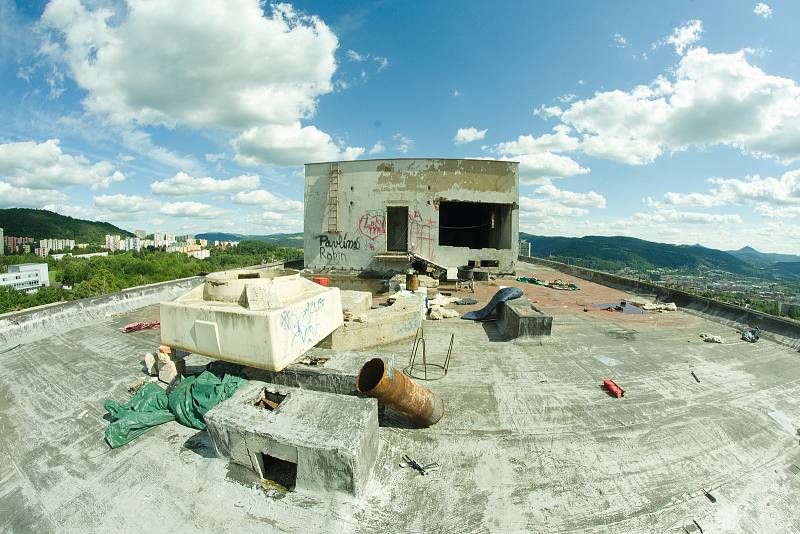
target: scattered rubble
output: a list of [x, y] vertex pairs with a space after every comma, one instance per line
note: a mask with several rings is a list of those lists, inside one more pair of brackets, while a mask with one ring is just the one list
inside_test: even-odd
[[677, 311], [677, 307], [675, 303], [654, 303], [647, 301], [641, 304], [641, 308], [645, 310], [662, 312], [665, 311]]
[[557, 279], [550, 282], [542, 280], [532, 276], [528, 277], [517, 277], [516, 281], [552, 288], [552, 289], [576, 291], [581, 289], [574, 283], [567, 283], [560, 279]]
[[141, 322], [131, 323], [123, 327], [122, 332], [127, 333], [149, 329], [160, 328], [160, 321], [155, 321], [153, 322]]
[[709, 343], [718, 343], [720, 344], [724, 342], [723, 338], [721, 336], [708, 333], [700, 333], [699, 335], [704, 342]]

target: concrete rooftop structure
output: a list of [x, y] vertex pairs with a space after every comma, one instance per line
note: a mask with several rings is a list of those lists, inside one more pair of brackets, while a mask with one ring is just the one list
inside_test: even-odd
[[[126, 400], [128, 383], [142, 375], [141, 357], [158, 343], [159, 331], [119, 332], [127, 322], [157, 320], [158, 306], [149, 305], [106, 318], [91, 316], [59, 331], [13, 339], [0, 339], [0, 531], [23, 532], [456, 532], [697, 532], [694, 521], [706, 532], [800, 532], [800, 434], [800, 370], [798, 350], [763, 338], [755, 344], [743, 342], [731, 327], [687, 311], [646, 314], [612, 313], [594, 305], [616, 302], [631, 295], [538, 266], [520, 263], [517, 271], [579, 284], [582, 291], [568, 292], [503, 280], [498, 283], [523, 287], [526, 296], [554, 318], [551, 338], [502, 342], [495, 325], [454, 319], [424, 322], [429, 358], [443, 357], [452, 332], [456, 335], [449, 373], [442, 380], [425, 383], [446, 402], [445, 418], [430, 428], [412, 429], [392, 420], [380, 420], [378, 458], [362, 497], [324, 496], [263, 489], [256, 474], [216, 457], [207, 433], [168, 422], [122, 448], [111, 450], [103, 440], [105, 399]], [[425, 476], [398, 466], [404, 453], [421, 462], [439, 462], [441, 470]], [[627, 391], [622, 399], [611, 398], [599, 385], [610, 376]], [[370, 349], [392, 353], [405, 363], [411, 341]], [[483, 283], [476, 294], [481, 306], [498, 288]], [[701, 342], [700, 332], [722, 335], [723, 345]]]

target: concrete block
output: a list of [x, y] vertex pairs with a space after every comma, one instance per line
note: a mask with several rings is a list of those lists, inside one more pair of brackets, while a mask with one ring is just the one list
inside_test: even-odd
[[372, 347], [414, 337], [424, 317], [424, 297], [409, 293], [397, 297], [393, 305], [369, 310], [366, 314], [366, 322], [356, 321], [346, 322], [317, 344], [317, 347], [338, 350], [354, 350]]
[[182, 360], [177, 360], [175, 361], [169, 361], [161, 365], [159, 372], [159, 380], [169, 385], [170, 385], [180, 377], [184, 375], [185, 366]]
[[[355, 388], [356, 380], [359, 372], [364, 363], [374, 358], [382, 358], [389, 369], [399, 366], [400, 357], [390, 353], [384, 353], [353, 351], [342, 351], [314, 348], [309, 351], [298, 360], [279, 372], [246, 367], [242, 369], [243, 374], [249, 379], [310, 390], [347, 395], [357, 395]], [[315, 361], [318, 365], [311, 365]]]
[[279, 371], [297, 358], [342, 324], [342, 305], [339, 288], [325, 287], [300, 277], [296, 271], [282, 270], [271, 271], [250, 269], [208, 274], [205, 284], [174, 300], [160, 303], [161, 342], [171, 347], [234, 363]]
[[[294, 491], [315, 493], [338, 492], [361, 495], [369, 477], [378, 452], [378, 407], [375, 399], [348, 396], [309, 391], [252, 380], [230, 398], [209, 411], [205, 417], [209, 434], [218, 454]], [[273, 411], [256, 405], [263, 395], [280, 403]]]
[[501, 333], [510, 338], [534, 337], [539, 336], [550, 336], [553, 318], [536, 308], [528, 298], [521, 297], [503, 302], [497, 307], [498, 328]]
[[144, 359], [144, 364], [148, 375], [152, 376], [156, 376], [158, 373], [156, 362], [156, 357], [151, 353], [146, 353]]
[[340, 291], [343, 311], [348, 310], [355, 316], [368, 313], [372, 306], [372, 293], [363, 291], [344, 290]]

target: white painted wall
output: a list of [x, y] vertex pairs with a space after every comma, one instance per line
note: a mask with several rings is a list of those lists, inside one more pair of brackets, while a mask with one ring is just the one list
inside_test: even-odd
[[[305, 265], [315, 269], [368, 270], [398, 269], [403, 264], [387, 263], [376, 256], [387, 253], [386, 234], [386, 206], [407, 206], [409, 215], [408, 236], [408, 250], [447, 266], [456, 267], [466, 264], [470, 260], [498, 260], [501, 272], [514, 272], [518, 252], [518, 216], [519, 188], [518, 163], [489, 160], [418, 159], [387, 159], [338, 162], [340, 173], [339, 194], [339, 234], [328, 234], [327, 201], [331, 163], [315, 163], [305, 165]], [[512, 204], [510, 249], [475, 249], [439, 245], [439, 218], [438, 205], [440, 200]]]

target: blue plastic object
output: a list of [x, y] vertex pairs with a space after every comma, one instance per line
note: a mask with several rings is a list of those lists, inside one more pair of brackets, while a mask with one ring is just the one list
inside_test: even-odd
[[479, 310], [472, 311], [465, 313], [462, 317], [463, 319], [474, 320], [483, 320], [493, 312], [498, 305], [502, 302], [522, 297], [524, 292], [519, 288], [515, 287], [508, 287], [499, 290], [492, 298], [486, 306]]

